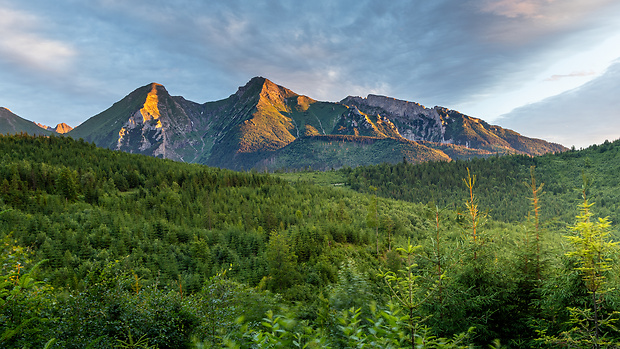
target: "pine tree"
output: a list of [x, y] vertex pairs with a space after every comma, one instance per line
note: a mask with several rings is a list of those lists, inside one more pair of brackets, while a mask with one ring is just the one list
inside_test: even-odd
[[577, 216], [575, 225], [569, 228], [575, 233], [566, 237], [570, 242], [573, 249], [565, 254], [576, 259], [575, 263], [576, 269], [580, 272], [586, 288], [591, 297], [591, 317], [589, 312], [574, 308], [569, 309], [574, 322], [582, 324], [582, 328], [587, 332], [584, 341], [594, 348], [599, 348], [603, 345], [608, 344], [605, 340], [601, 329], [602, 325], [610, 325], [609, 318], [601, 318], [600, 305], [603, 301], [602, 296], [609, 291], [607, 287], [607, 273], [612, 270], [612, 256], [616, 254], [618, 243], [611, 241], [610, 222], [607, 217], [599, 219], [593, 223], [591, 208], [594, 204], [589, 202], [586, 195], [586, 184], [584, 184], [582, 191], [583, 202], [580, 206], [582, 212]]
[[67, 168], [63, 168], [58, 177], [58, 187], [62, 196], [68, 201], [71, 202], [77, 200], [77, 196], [78, 194], [77, 190], [78, 188], [75, 179], [71, 170]]
[[469, 228], [471, 232], [471, 242], [473, 243], [474, 251], [474, 259], [478, 258], [477, 252], [478, 246], [482, 244], [480, 237], [479, 229], [481, 226], [486, 215], [479, 210], [478, 203], [478, 199], [473, 190], [476, 182], [476, 175], [471, 175], [469, 167], [467, 170], [467, 178], [463, 180], [468, 191], [468, 197], [465, 204], [469, 221]]
[[297, 261], [297, 257], [290, 245], [289, 238], [282, 233], [274, 230], [270, 235], [269, 242], [266, 252], [266, 256], [268, 264], [269, 270], [271, 288], [275, 291], [281, 291], [286, 289], [293, 284], [295, 277], [295, 268]]

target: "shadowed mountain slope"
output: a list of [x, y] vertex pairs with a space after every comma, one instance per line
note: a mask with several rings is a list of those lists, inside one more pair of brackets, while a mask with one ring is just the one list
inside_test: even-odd
[[39, 126], [33, 122], [22, 118], [18, 116], [6, 108], [0, 106], [0, 134], [4, 134], [6, 135], [11, 134], [26, 133], [32, 135], [49, 135], [53, 133]]

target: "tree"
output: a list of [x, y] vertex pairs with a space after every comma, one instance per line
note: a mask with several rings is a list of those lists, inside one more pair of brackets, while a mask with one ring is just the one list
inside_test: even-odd
[[[533, 224], [534, 227], [535, 239], [534, 243], [536, 263], [535, 269], [536, 273], [536, 278], [539, 282], [541, 279], [541, 239], [540, 235], [541, 231], [540, 226], [540, 197], [543, 193], [542, 190], [544, 183], [537, 185], [535, 175], [535, 166], [530, 166], [530, 173], [531, 181], [523, 183], [532, 193], [530, 198], [531, 206], [531, 213], [528, 217]], [[526, 249], [529, 253], [526, 253], [526, 273], [528, 268], [528, 261], [530, 257], [530, 244], [528, 232], [526, 229]]]
[[[612, 268], [612, 258], [617, 252], [618, 242], [611, 241], [610, 230], [611, 223], [608, 218], [599, 218], [597, 222], [590, 219], [593, 215], [590, 209], [595, 204], [589, 202], [586, 196], [586, 184], [583, 185], [582, 192], [583, 202], [580, 206], [582, 211], [577, 217], [576, 225], [569, 227], [575, 234], [566, 236], [573, 249], [565, 254], [570, 257], [574, 257], [576, 269], [580, 272], [586, 288], [591, 297], [591, 318], [588, 311], [580, 311], [575, 308], [569, 309], [573, 321], [582, 324], [582, 328], [588, 333], [583, 342], [591, 344], [593, 348], [598, 348], [605, 343], [601, 331], [601, 325], [610, 325], [609, 318], [602, 320], [600, 312], [600, 305], [603, 301], [602, 296], [610, 290], [606, 287], [607, 279], [607, 274]], [[587, 326], [586, 322], [590, 322], [592, 326]]]
[[406, 248], [397, 248], [397, 252], [399, 252], [403, 258], [405, 263], [404, 269], [399, 270], [398, 274], [391, 271], [386, 272], [379, 275], [384, 278], [393, 298], [405, 309], [409, 330], [409, 337], [411, 344], [411, 349], [415, 348], [415, 341], [416, 333], [419, 328], [419, 317], [415, 316], [415, 310], [430, 296], [429, 292], [424, 299], [418, 299], [419, 286], [417, 280], [421, 277], [413, 273], [418, 266], [414, 260], [416, 252], [421, 246], [414, 246], [409, 243]]
[[295, 268], [297, 261], [297, 257], [291, 247], [287, 236], [280, 232], [274, 230], [271, 234], [266, 252], [266, 256], [269, 270], [271, 289], [275, 291], [283, 291], [293, 284], [295, 277]]
[[48, 320], [42, 310], [49, 303], [48, 295], [52, 289], [42, 281], [36, 281], [34, 274], [36, 269], [47, 260], [43, 260], [33, 266], [26, 272], [26, 268], [30, 265], [31, 250], [18, 246], [10, 236], [6, 236], [0, 240], [0, 346], [20, 346], [43, 341], [42, 334], [46, 329], [40, 325]]
[[470, 221], [469, 226], [471, 230], [471, 240], [474, 246], [474, 259], [477, 259], [477, 246], [481, 243], [479, 233], [479, 229], [482, 224], [484, 219], [486, 216], [484, 213], [480, 212], [478, 205], [478, 198], [475, 196], [473, 188], [474, 188], [476, 181], [476, 175], [471, 175], [469, 167], [467, 169], [467, 178], [462, 179], [468, 190], [468, 196], [467, 200], [465, 204]]
[[371, 200], [371, 204], [368, 211], [367, 218], [367, 223], [368, 227], [375, 229], [376, 237], [376, 254], [379, 255], [379, 237], [378, 230], [379, 224], [378, 213], [377, 188], [372, 186], [369, 189], [374, 192]]
[[72, 202], [77, 200], [77, 185], [72, 171], [67, 168], [63, 168], [60, 173], [58, 177], [58, 186], [60, 193], [67, 201]]

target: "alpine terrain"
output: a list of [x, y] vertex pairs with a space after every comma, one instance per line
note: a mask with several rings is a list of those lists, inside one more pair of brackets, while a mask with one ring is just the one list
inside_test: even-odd
[[[350, 96], [339, 102], [323, 102], [301, 95], [261, 77], [255, 77], [226, 99], [201, 104], [187, 100], [180, 96], [171, 96], [163, 85], [152, 83], [137, 89], [101, 113], [92, 117], [66, 134], [75, 139], [82, 138], [101, 147], [181, 161], [234, 169], [258, 169], [305, 168], [326, 169], [382, 163], [437, 161], [475, 157], [486, 157], [496, 154], [521, 154], [538, 155], [566, 150], [564, 146], [522, 136], [516, 132], [488, 124], [482, 120], [442, 107], [427, 108], [419, 104], [382, 96], [369, 95], [365, 98]], [[15, 129], [6, 130], [2, 126], [0, 133], [14, 133]]]

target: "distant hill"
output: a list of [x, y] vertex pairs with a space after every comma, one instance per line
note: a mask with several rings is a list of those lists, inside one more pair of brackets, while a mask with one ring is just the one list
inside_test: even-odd
[[0, 134], [4, 134], [6, 135], [11, 134], [26, 133], [32, 135], [47, 135], [52, 134], [52, 132], [39, 126], [33, 122], [22, 118], [18, 116], [6, 108], [0, 106]]
[[[255, 77], [226, 99], [201, 104], [187, 100], [180, 96], [171, 96], [162, 84], [152, 83], [137, 89], [104, 111], [92, 117], [66, 134], [76, 139], [82, 138], [101, 147], [181, 161], [239, 170], [252, 168], [274, 170], [285, 168], [334, 168], [406, 161], [413, 163], [428, 161], [445, 161], [475, 157], [486, 157], [497, 154], [517, 154], [538, 155], [566, 150], [564, 146], [522, 136], [517, 133], [443, 107], [427, 108], [419, 104], [371, 94], [366, 98], [350, 96], [339, 102], [323, 102], [298, 94], [263, 77]], [[68, 130], [58, 125], [55, 132]]]
[[54, 127], [47, 126], [39, 123], [35, 123], [36, 125], [49, 131], [52, 131], [59, 134], [63, 134], [67, 133], [73, 129], [73, 128], [65, 123], [61, 123]]

